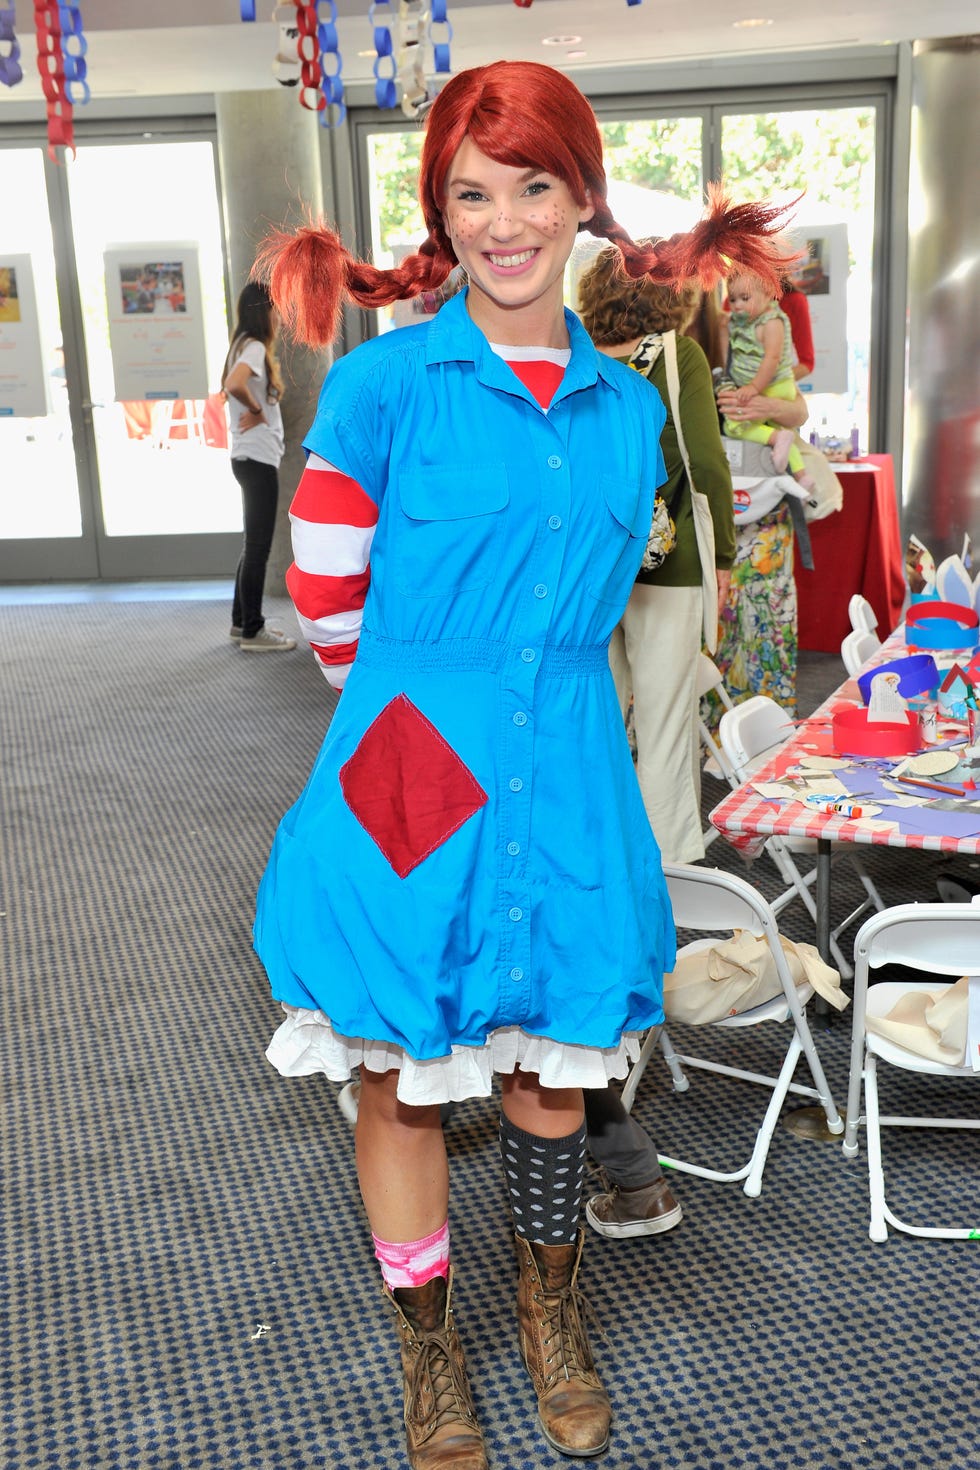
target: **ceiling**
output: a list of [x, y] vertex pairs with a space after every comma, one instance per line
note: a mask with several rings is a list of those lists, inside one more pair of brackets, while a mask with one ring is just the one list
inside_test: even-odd
[[[510, 0], [447, 0], [452, 29], [451, 56], [453, 71], [494, 59], [542, 59], [570, 72], [623, 69], [672, 61], [719, 61], [733, 58], [971, 34], [976, 28], [976, 0], [891, 1], [823, 0], [818, 5], [769, 0], [702, 0], [684, 6], [668, 0], [534, 0], [530, 8], [519, 8]], [[272, 64], [277, 49], [278, 27], [272, 20], [273, 0], [256, 0], [257, 22], [241, 22], [239, 0], [162, 0], [157, 6], [144, 0], [79, 0], [88, 42], [88, 76], [93, 100], [146, 96], [206, 95], [214, 92], [275, 88]], [[368, 0], [337, 0], [338, 25], [345, 83], [373, 83], [372, 26], [368, 18]], [[4, 105], [42, 102], [34, 60], [33, 7], [29, 0], [16, 0], [17, 32], [21, 42], [24, 79], [15, 89], [0, 87], [0, 119]], [[772, 24], [736, 27], [735, 21], [759, 18]], [[549, 37], [581, 37], [561, 44], [542, 44]], [[385, 7], [397, 17], [398, 0]]]

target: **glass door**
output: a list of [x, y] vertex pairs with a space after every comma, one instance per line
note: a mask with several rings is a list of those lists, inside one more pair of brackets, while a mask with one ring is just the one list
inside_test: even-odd
[[[81, 305], [89, 396], [84, 406], [92, 428], [99, 483], [99, 559], [103, 576], [196, 574], [233, 569], [241, 523], [240, 495], [229, 466], [226, 408], [220, 394], [220, 375], [228, 342], [221, 227], [211, 142], [201, 140], [84, 145], [66, 171], [75, 262]], [[183, 374], [190, 385], [186, 397], [179, 385]]]
[[218, 390], [228, 337], [223, 241], [212, 143], [207, 139], [153, 140], [145, 133], [138, 142], [80, 140], [76, 157], [52, 166], [41, 145], [0, 149], [0, 185], [19, 208], [0, 212], [0, 581], [226, 575], [234, 570], [241, 534], [240, 492], [230, 470], [226, 408]]
[[797, 201], [790, 237], [803, 254], [794, 270], [793, 283], [806, 298], [812, 323], [816, 358], [813, 374], [803, 377], [798, 385], [808, 400], [809, 422], [804, 432], [848, 450], [855, 431], [862, 451], [868, 451], [872, 435], [871, 386], [872, 300], [875, 260], [877, 108], [872, 102], [857, 102], [853, 105], [781, 108], [768, 111], [739, 111], [719, 107], [720, 173], [736, 202], [755, 198], [777, 203]]
[[0, 576], [92, 577], [97, 569], [94, 529], [88, 509], [91, 495], [81, 493], [75, 438], [67, 388], [63, 329], [46, 182], [46, 156], [40, 145], [0, 149], [0, 180], [4, 199], [17, 201], [17, 207], [0, 211]]

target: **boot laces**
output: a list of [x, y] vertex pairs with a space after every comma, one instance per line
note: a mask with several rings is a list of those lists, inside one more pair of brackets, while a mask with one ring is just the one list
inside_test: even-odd
[[556, 1342], [554, 1350], [547, 1354], [546, 1362], [549, 1366], [558, 1361], [551, 1369], [549, 1377], [564, 1376], [566, 1380], [592, 1372], [585, 1321], [590, 1321], [601, 1332], [598, 1316], [588, 1300], [575, 1284], [570, 1284], [553, 1291], [542, 1291], [539, 1297], [548, 1331], [544, 1339], [545, 1348]]
[[434, 1428], [461, 1418], [468, 1424], [475, 1424], [475, 1417], [469, 1403], [469, 1389], [464, 1370], [454, 1355], [445, 1330], [416, 1335], [418, 1353], [416, 1382], [419, 1386], [427, 1377], [431, 1385], [434, 1403]]

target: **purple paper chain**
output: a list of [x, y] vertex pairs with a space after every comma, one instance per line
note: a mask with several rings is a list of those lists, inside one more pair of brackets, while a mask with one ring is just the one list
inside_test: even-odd
[[0, 83], [11, 88], [23, 80], [23, 73], [19, 61], [21, 50], [15, 31], [15, 10], [13, 4], [0, 6]]

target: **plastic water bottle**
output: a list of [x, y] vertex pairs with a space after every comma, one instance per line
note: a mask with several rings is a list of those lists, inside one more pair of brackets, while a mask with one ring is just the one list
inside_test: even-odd
[[858, 428], [856, 425], [852, 427], [850, 434], [850, 453], [849, 457], [857, 460], [860, 456], [860, 441]]

